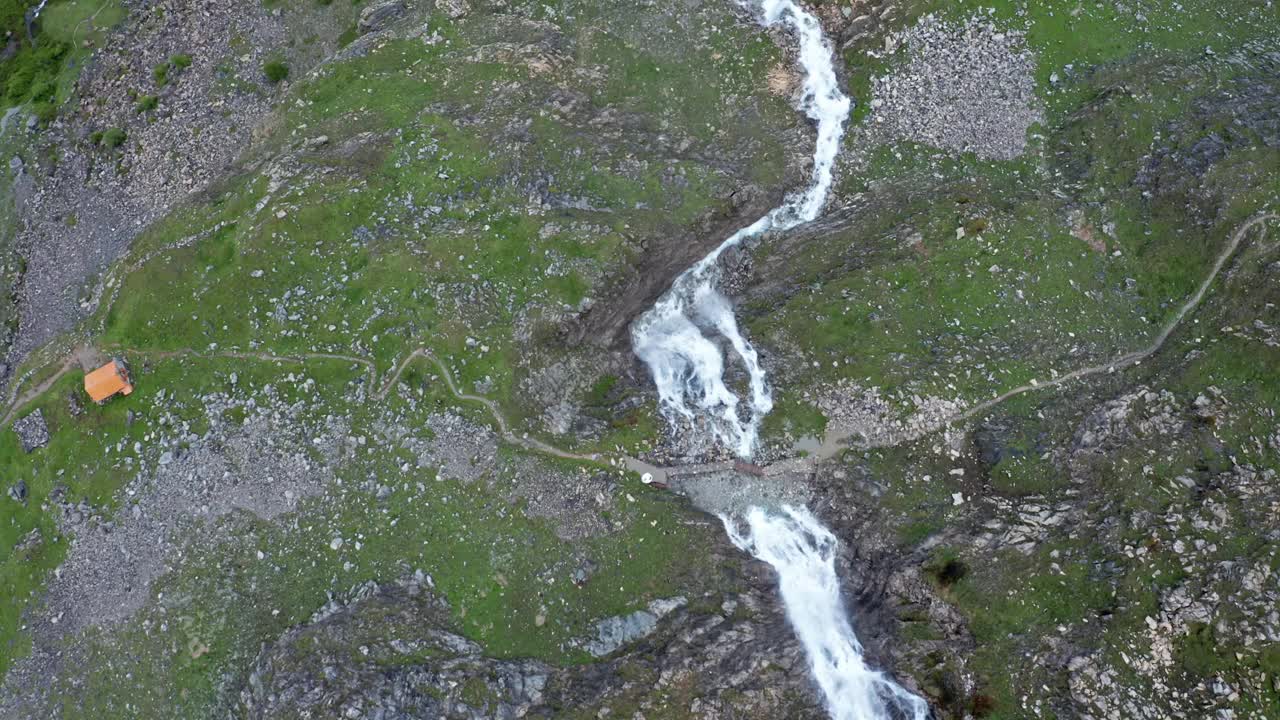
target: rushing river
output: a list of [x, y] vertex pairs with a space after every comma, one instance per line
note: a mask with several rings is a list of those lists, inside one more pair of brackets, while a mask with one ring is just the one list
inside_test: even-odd
[[806, 651], [814, 679], [825, 696], [831, 716], [836, 720], [925, 720], [930, 716], [927, 703], [868, 666], [863, 659], [863, 649], [854, 632], [842, 600], [834, 562], [839, 542], [811, 513], [801, 508], [784, 507], [778, 512], [768, 512], [761, 508], [751, 508], [741, 521], [722, 516], [729, 537], [736, 546], [773, 566], [778, 573], [780, 590], [788, 619]]
[[[720, 276], [719, 257], [728, 249], [772, 230], [784, 230], [819, 217], [832, 183], [832, 172], [852, 102], [841, 91], [833, 66], [831, 50], [816, 19], [789, 0], [747, 1], [761, 11], [765, 26], [784, 24], [800, 39], [799, 60], [805, 72], [800, 108], [817, 124], [818, 135], [811, 181], [804, 191], [789, 195], [784, 203], [750, 225], [733, 234], [708, 255], [677, 277], [670, 289], [631, 326], [634, 351], [649, 366], [658, 389], [662, 410], [670, 419], [705, 420], [724, 443], [742, 457], [750, 457], [755, 449], [760, 421], [772, 408], [772, 398], [755, 350], [741, 332], [730, 305], [717, 289]], [[727, 340], [750, 377], [748, 408], [739, 409], [739, 398], [723, 383], [724, 357], [706, 333], [720, 336]]]
[[[731, 306], [717, 288], [720, 277], [719, 259], [725, 250], [768, 232], [785, 230], [817, 218], [826, 201], [851, 102], [841, 89], [833, 65], [833, 53], [817, 19], [791, 0], [744, 0], [767, 27], [786, 26], [799, 41], [798, 59], [805, 75], [799, 107], [818, 126], [812, 176], [805, 190], [789, 195], [783, 204], [728, 238], [707, 256], [679, 276], [668, 291], [632, 327], [633, 348], [654, 376], [663, 413], [674, 423], [706, 424], [724, 444], [742, 458], [750, 458], [756, 449], [760, 421], [772, 408], [772, 397], [757, 352], [739, 328]], [[823, 693], [834, 720], [924, 720], [930, 716], [926, 702], [867, 666], [842, 600], [834, 562], [838, 546], [837, 538], [806, 509], [786, 507], [774, 510], [755, 507], [740, 518], [721, 517], [733, 544], [775, 568], [788, 619], [808, 655], [814, 680]], [[749, 376], [747, 406], [724, 382], [725, 359], [713, 337], [725, 340]]]

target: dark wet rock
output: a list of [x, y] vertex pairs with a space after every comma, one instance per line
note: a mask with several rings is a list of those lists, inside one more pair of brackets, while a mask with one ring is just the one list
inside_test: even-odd
[[525, 716], [542, 698], [552, 668], [542, 663], [525, 660], [496, 660], [483, 656], [478, 645], [447, 629], [451, 624], [446, 606], [414, 584], [382, 588], [372, 586], [360, 592], [364, 596], [311, 624], [290, 631], [260, 653], [239, 696], [238, 715], [247, 719], [287, 717], [392, 719], [397, 718], [513, 718]]
[[1254, 146], [1273, 148], [1280, 147], [1280, 80], [1280, 53], [1270, 52], [1251, 59], [1256, 71], [1241, 77], [1219, 92], [1195, 101], [1188, 117], [1170, 124], [1161, 134], [1164, 138], [1147, 159], [1137, 175], [1137, 186], [1150, 193], [1181, 191], [1193, 187], [1220, 161], [1234, 150]]
[[21, 538], [14, 548], [15, 552], [26, 552], [39, 547], [44, 541], [43, 535], [39, 527], [32, 529]]
[[975, 448], [978, 458], [984, 466], [993, 467], [1001, 461], [1012, 454], [1017, 454], [1010, 446], [1011, 437], [1008, 428], [994, 424], [986, 424], [975, 431], [973, 437]]
[[653, 701], [641, 699], [656, 689], [659, 695], [680, 687], [695, 699], [688, 716], [702, 718], [733, 717], [742, 712], [776, 711], [776, 717], [817, 718], [825, 716], [809, 684], [804, 658], [767, 594], [753, 593], [723, 600], [699, 613], [672, 606], [666, 618], [646, 627], [653, 640], [600, 664], [557, 668], [529, 660], [498, 660], [482, 654], [479, 646], [454, 632], [448, 607], [415, 582], [380, 587], [372, 584], [358, 590], [349, 603], [335, 603], [308, 624], [290, 631], [261, 651], [236, 698], [236, 716], [248, 719], [284, 717], [339, 718], [559, 718], [568, 710], [608, 714], [606, 708]]
[[393, 585], [369, 583], [326, 605], [309, 620], [263, 648], [232, 691], [229, 715], [250, 720], [281, 717], [413, 719], [606, 717], [627, 707], [646, 713], [662, 709], [674, 695], [683, 698], [682, 718], [779, 717], [814, 720], [827, 716], [809, 677], [807, 662], [776, 600], [773, 575], [764, 564], [752, 563], [735, 580], [743, 592], [701, 598], [690, 604], [673, 601], [655, 603], [646, 614], [661, 615], [650, 622], [620, 621], [619, 627], [645, 625], [646, 637], [630, 639], [608, 658], [591, 664], [556, 667], [535, 661], [498, 659], [484, 655], [479, 645], [458, 634], [450, 608], [429, 590], [430, 581], [420, 570]]
[[[837, 559], [837, 569], [857, 634], [872, 667], [889, 668], [903, 686], [926, 697], [934, 707], [965, 704], [975, 691], [971, 678], [966, 679], [966, 657], [975, 643], [964, 616], [939, 593], [934, 580], [923, 566], [922, 557], [902, 552], [891, 528], [885, 525], [874, 501], [866, 496], [868, 489], [836, 477], [835, 466], [821, 468], [814, 477], [814, 489], [824, 497], [814, 505], [827, 508], [821, 519], [846, 546]], [[926, 622], [941, 633], [942, 643], [930, 643], [926, 650], [901, 638], [908, 627]], [[846, 473], [869, 475], [857, 462]], [[921, 684], [921, 678], [933, 678], [933, 685]], [[956, 568], [946, 571], [962, 575], [964, 570]]]
[[576, 713], [584, 717], [607, 717], [625, 711], [620, 717], [633, 717], [631, 707], [647, 717], [658, 716], [674, 697], [684, 698], [678, 717], [700, 718], [772, 717], [805, 720], [828, 717], [809, 676], [807, 661], [774, 599], [773, 577], [762, 573], [753, 580], [753, 589], [740, 595], [701, 599], [692, 607], [678, 609], [660, 621], [654, 634], [604, 661], [553, 674], [543, 705], [528, 715], [535, 718], [560, 718]]

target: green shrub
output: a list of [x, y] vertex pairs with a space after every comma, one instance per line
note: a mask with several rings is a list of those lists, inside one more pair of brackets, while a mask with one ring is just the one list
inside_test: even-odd
[[51, 122], [57, 116], [57, 108], [55, 104], [51, 102], [36, 102], [31, 105], [31, 111], [40, 122], [45, 123]]
[[164, 87], [173, 76], [189, 67], [192, 63], [192, 57], [188, 54], [174, 54], [166, 61], [155, 66], [153, 70], [153, 78], [157, 86]]
[[940, 547], [935, 550], [928, 561], [922, 567], [941, 588], [951, 588], [968, 574], [969, 568], [955, 549], [947, 547]]
[[[50, 101], [56, 93], [57, 81], [63, 60], [71, 47], [65, 43], [50, 43], [35, 49], [25, 48], [12, 58], [0, 65], [0, 77], [4, 85], [4, 97], [12, 104], [18, 104], [27, 100]], [[33, 91], [39, 92], [39, 97], [32, 98]]]
[[1182, 666], [1193, 675], [1206, 677], [1230, 667], [1231, 657], [1219, 643], [1212, 626], [1201, 623], [1190, 623], [1188, 635], [1179, 639], [1175, 647], [1175, 653]]
[[595, 383], [589, 392], [586, 399], [587, 404], [593, 406], [603, 406], [607, 405], [610, 396], [619, 378], [614, 375], [604, 375]]
[[264, 74], [271, 84], [278, 84], [287, 78], [289, 74], [289, 67], [281, 61], [277, 60], [273, 60], [264, 64], [263, 69]]
[[139, 99], [136, 106], [136, 112], [140, 114], [154, 110], [157, 108], [159, 100], [157, 96], [153, 95], [146, 95]]
[[358, 38], [359, 36], [358, 26], [353, 22], [349, 27], [340, 34], [337, 40], [339, 48], [344, 48]]
[[29, 95], [31, 100], [36, 103], [40, 103], [49, 102], [53, 100], [57, 90], [56, 83], [46, 77], [39, 77], [31, 86]]
[[117, 127], [113, 127], [101, 133], [98, 137], [98, 144], [109, 149], [113, 149], [117, 148], [125, 142], [127, 138], [126, 132], [122, 129]]
[[5, 79], [5, 98], [11, 103], [19, 103], [27, 95], [34, 77], [34, 69], [27, 64], [13, 69]]

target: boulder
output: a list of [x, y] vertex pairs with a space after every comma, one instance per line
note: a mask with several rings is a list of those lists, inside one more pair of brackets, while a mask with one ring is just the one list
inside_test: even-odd
[[47, 425], [40, 410], [36, 410], [14, 423], [13, 428], [19, 438], [23, 450], [29, 453], [48, 444], [50, 438]]
[[403, 0], [387, 0], [369, 6], [362, 11], [358, 25], [361, 34], [366, 34], [387, 29], [392, 23], [405, 15], [407, 8]]

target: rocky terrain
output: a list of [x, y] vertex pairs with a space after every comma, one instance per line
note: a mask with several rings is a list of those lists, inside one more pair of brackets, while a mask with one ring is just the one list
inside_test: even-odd
[[[682, 270], [806, 181], [815, 130], [794, 107], [800, 86], [792, 37], [760, 26], [750, 3], [480, 0], [52, 1], [40, 12], [19, 0], [0, 7], [10, 38], [0, 64], [7, 173], [0, 238], [6, 424], [0, 438], [0, 718], [821, 718], [829, 715], [765, 566], [733, 547], [720, 520], [754, 506], [806, 505], [842, 541], [836, 567], [850, 618], [872, 664], [927, 700], [935, 718], [1271, 718], [1280, 706], [1280, 452], [1276, 233], [1280, 231], [1280, 16], [1271, 2], [947, 3], [928, 0], [812, 0], [854, 105], [828, 205], [819, 220], [725, 254], [726, 289], [766, 368], [777, 401], [752, 464], [736, 463], [697, 426], [666, 423], [645, 366], [631, 354], [628, 326]], [[82, 371], [111, 355], [128, 361], [137, 390], [97, 406], [81, 390]]]

